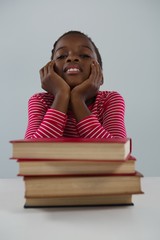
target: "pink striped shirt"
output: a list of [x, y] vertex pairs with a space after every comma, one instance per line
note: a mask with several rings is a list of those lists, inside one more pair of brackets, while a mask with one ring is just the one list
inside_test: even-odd
[[35, 94], [29, 99], [28, 106], [28, 126], [25, 135], [25, 139], [36, 138], [48, 138], [71, 137], [94, 138], [110, 138], [114, 137], [118, 138], [122, 138], [126, 137], [126, 132], [124, 120], [125, 108], [125, 104], [124, 100], [120, 94], [114, 91], [99, 91], [94, 102], [88, 106], [89, 110], [90, 110], [92, 114], [83, 119], [79, 122], [77, 122], [72, 111], [68, 110], [68, 113], [66, 114], [52, 108], [51, 108], [54, 98], [53, 94], [47, 93], [39, 93]]

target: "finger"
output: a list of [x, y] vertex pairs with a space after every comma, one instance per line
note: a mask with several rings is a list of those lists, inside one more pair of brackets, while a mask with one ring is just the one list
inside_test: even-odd
[[98, 61], [94, 62], [95, 68], [95, 74], [94, 83], [96, 87], [97, 85], [97, 88], [101, 87], [99, 86], [102, 85], [103, 81], [103, 77], [101, 68], [98, 62], [96, 62]]
[[92, 65], [92, 73], [93, 81], [96, 83], [99, 71], [99, 69], [98, 64], [95, 60]]
[[98, 77], [100, 85], [104, 84], [103, 83], [103, 73], [100, 65], [98, 65]]
[[41, 68], [39, 72], [41, 77], [45, 77], [43, 76], [46, 75], [48, 71], [47, 72], [47, 67], [50, 62], [49, 62], [42, 68]]
[[48, 70], [50, 73], [54, 71], [54, 69], [55, 61], [51, 61], [49, 65], [48, 66]]
[[44, 75], [45, 77], [48, 73], [48, 66], [47, 65], [45, 66], [43, 72], [44, 70]]
[[95, 62], [92, 62], [91, 67], [91, 69], [90, 80], [91, 78], [94, 79], [96, 75], [96, 69]]
[[51, 62], [50, 60], [43, 68], [48, 67]]
[[50, 72], [50, 66], [52, 62], [53, 61], [51, 61], [47, 63], [45, 67], [45, 74], [51, 73]]
[[41, 80], [42, 79], [44, 75], [44, 71], [42, 67], [39, 72], [40, 76]]

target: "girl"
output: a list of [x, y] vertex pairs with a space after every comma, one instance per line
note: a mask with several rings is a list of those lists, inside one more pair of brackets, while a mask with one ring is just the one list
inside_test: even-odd
[[41, 85], [46, 92], [34, 94], [29, 100], [28, 111], [28, 125], [25, 136], [26, 139], [33, 138], [49, 138], [70, 137], [93, 138], [122, 138], [126, 137], [126, 133], [124, 121], [125, 104], [121, 95], [114, 91], [100, 91], [99, 88], [103, 83], [102, 62], [100, 54], [93, 41], [86, 35], [78, 31], [69, 31], [61, 36], [55, 43], [53, 47], [51, 59], [40, 71]]

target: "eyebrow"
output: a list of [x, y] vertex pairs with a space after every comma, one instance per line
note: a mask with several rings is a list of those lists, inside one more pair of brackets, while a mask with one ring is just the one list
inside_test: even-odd
[[89, 46], [85, 45], [81, 45], [82, 47], [87, 48], [91, 51], [93, 52], [93, 51]]
[[57, 52], [57, 51], [68, 47], [64, 46], [63, 47], [59, 47], [55, 52]]
[[[80, 45], [80, 47], [86, 48], [93, 52], [93, 51], [89, 46], [85, 45]], [[55, 52], [56, 52], [62, 49], [67, 48], [67, 46], [61, 46], [63, 47], [59, 47]]]

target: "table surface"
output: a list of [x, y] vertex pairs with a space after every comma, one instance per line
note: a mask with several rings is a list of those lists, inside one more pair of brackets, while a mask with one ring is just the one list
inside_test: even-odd
[[101, 240], [105, 239], [112, 240], [136, 240], [160, 240], [160, 177], [146, 177], [142, 178], [142, 190], [146, 193], [142, 195], [134, 195], [133, 198], [134, 206], [112, 207], [85, 207], [63, 208], [49, 208], [27, 209], [23, 208], [25, 200], [24, 199], [24, 186], [23, 179], [19, 177], [15, 179], [0, 179], [0, 239], [3, 240], [26, 240], [30, 239], [47, 240], [53, 239], [60, 240], [68, 239], [73, 240], [85, 239], [89, 240], [92, 239]]

